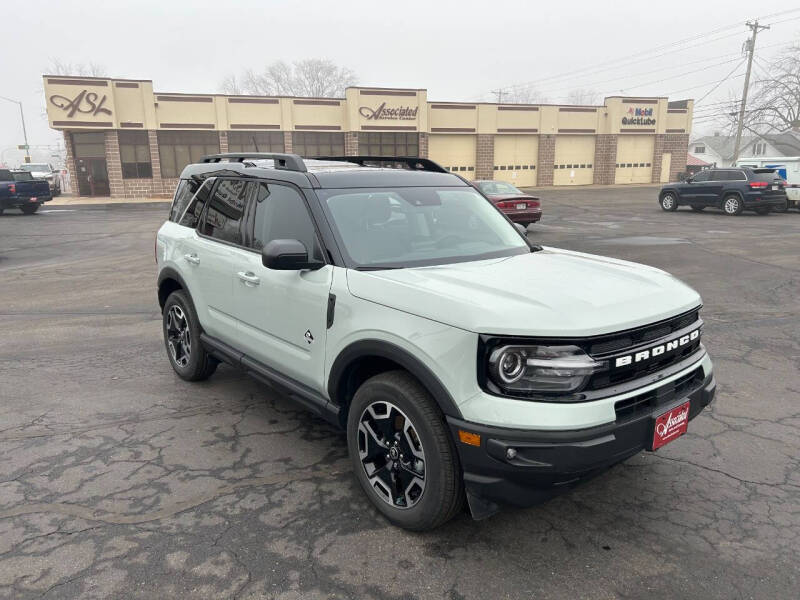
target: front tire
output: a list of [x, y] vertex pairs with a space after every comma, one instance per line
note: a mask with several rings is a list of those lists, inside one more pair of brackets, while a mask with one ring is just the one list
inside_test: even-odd
[[457, 454], [441, 412], [434, 400], [416, 379], [405, 371], [390, 371], [373, 376], [358, 388], [349, 407], [347, 430], [348, 449], [356, 476], [363, 490], [374, 506], [393, 524], [408, 530], [423, 531], [435, 528], [452, 518], [461, 508], [464, 494]]
[[667, 192], [661, 196], [660, 200], [660, 204], [663, 210], [670, 212], [677, 210], [678, 206], [677, 199], [675, 195], [671, 192]]
[[24, 215], [31, 215], [37, 212], [40, 206], [39, 204], [28, 204], [20, 206], [20, 209]]
[[744, 206], [742, 201], [740, 197], [736, 195], [728, 195], [723, 200], [723, 210], [727, 215], [732, 216], [737, 216], [741, 214], [744, 210]]
[[170, 294], [165, 303], [163, 311], [162, 324], [165, 345], [169, 360], [175, 372], [183, 379], [189, 381], [198, 381], [206, 379], [217, 369], [218, 361], [206, 352], [200, 341], [200, 325], [192, 303], [186, 293], [181, 289]]

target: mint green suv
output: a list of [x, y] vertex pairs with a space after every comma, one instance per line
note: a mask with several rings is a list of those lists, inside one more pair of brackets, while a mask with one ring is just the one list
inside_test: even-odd
[[428, 160], [416, 158], [345, 157], [305, 160], [293, 154], [222, 154], [184, 168], [168, 219], [157, 234], [158, 292], [167, 355], [177, 375], [189, 381], [206, 379], [222, 361], [281, 389], [315, 415], [345, 429], [355, 475], [368, 498], [392, 523], [413, 530], [431, 529], [449, 520], [466, 503], [474, 518], [485, 518], [504, 505], [529, 506], [562, 491], [643, 450], [654, 450], [686, 433], [688, 423], [712, 401], [716, 387], [711, 362], [701, 342], [700, 296], [662, 270], [628, 262], [534, 245], [473, 185]]

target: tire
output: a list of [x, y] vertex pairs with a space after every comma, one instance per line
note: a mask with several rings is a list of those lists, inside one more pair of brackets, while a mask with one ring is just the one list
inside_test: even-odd
[[28, 204], [20, 206], [20, 209], [24, 215], [31, 215], [37, 212], [40, 206], [39, 204]]
[[677, 210], [678, 206], [677, 199], [674, 193], [670, 192], [665, 192], [660, 198], [660, 204], [663, 210], [670, 212]]
[[692, 204], [691, 209], [696, 212], [701, 212], [704, 210], [705, 206], [693, 205]]
[[165, 346], [170, 363], [178, 376], [187, 381], [198, 381], [207, 379], [217, 369], [218, 361], [207, 353], [200, 342], [200, 325], [192, 303], [186, 293], [182, 290], [178, 290], [171, 293], [164, 304], [162, 319], [162, 328]]
[[347, 445], [356, 476], [363, 490], [374, 506], [394, 525], [413, 531], [432, 530], [450, 519], [462, 508], [464, 495], [458, 456], [441, 411], [431, 396], [414, 377], [404, 371], [390, 371], [373, 376], [358, 388], [350, 405], [347, 424]]
[[767, 215], [771, 212], [771, 208], [769, 207], [760, 207], [755, 209], [755, 212], [759, 215], [763, 216]]
[[725, 213], [730, 216], [738, 216], [743, 212], [744, 208], [743, 202], [739, 196], [731, 194], [723, 198], [722, 208]]

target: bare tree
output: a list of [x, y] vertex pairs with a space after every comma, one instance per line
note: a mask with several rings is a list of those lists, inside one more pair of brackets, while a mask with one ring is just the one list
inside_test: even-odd
[[514, 86], [502, 90], [501, 102], [525, 104], [544, 104], [550, 101], [545, 95], [535, 88], [528, 86]]
[[596, 105], [599, 101], [599, 94], [596, 90], [585, 88], [578, 88], [569, 92], [566, 97], [566, 103], [577, 105]]
[[[759, 135], [785, 131], [792, 128], [800, 128], [800, 45], [793, 45], [785, 50], [778, 58], [763, 67], [756, 62], [755, 76], [748, 98], [743, 127], [749, 133]], [[737, 125], [741, 100], [738, 94], [731, 94], [727, 101], [718, 103], [715, 108], [704, 114], [710, 119], [716, 117], [716, 122]]]
[[328, 59], [307, 59], [298, 61], [290, 65], [282, 61], [273, 62], [259, 72], [250, 69], [243, 72], [240, 76], [229, 75], [220, 83], [220, 90], [227, 94], [240, 94], [318, 97], [339, 97], [344, 95], [344, 89], [358, 82], [354, 72], [348, 68], [338, 66]]
[[56, 75], [95, 77], [103, 77], [107, 75], [107, 71], [105, 66], [92, 62], [78, 62], [72, 63], [56, 58], [51, 58], [46, 70], [47, 74]]

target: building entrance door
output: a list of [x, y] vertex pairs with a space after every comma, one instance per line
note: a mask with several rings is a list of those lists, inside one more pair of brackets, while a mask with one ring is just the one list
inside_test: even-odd
[[76, 159], [78, 174], [78, 187], [80, 196], [110, 196], [110, 191], [107, 164], [105, 158], [80, 158]]

